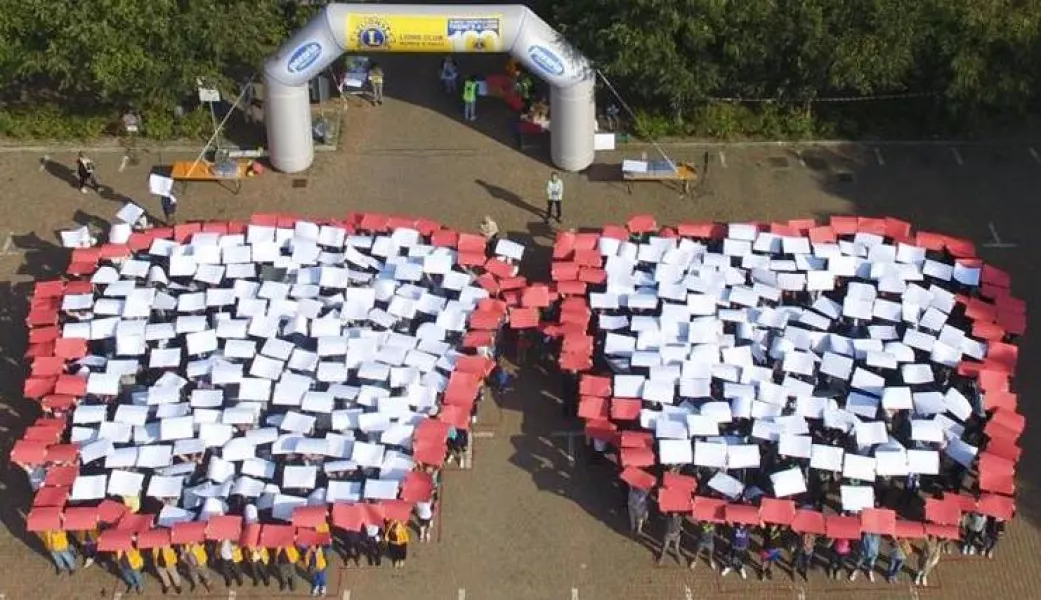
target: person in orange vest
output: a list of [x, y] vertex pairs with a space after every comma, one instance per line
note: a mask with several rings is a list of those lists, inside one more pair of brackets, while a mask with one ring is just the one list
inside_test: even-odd
[[295, 591], [295, 566], [300, 561], [300, 556], [299, 552], [295, 546], [291, 545], [278, 548], [275, 551], [274, 561], [276, 566], [275, 575], [280, 587], [280, 591], [284, 591], [287, 587], [291, 592]]
[[120, 567], [124, 580], [127, 585], [127, 594], [132, 590], [136, 591], [139, 595], [143, 594], [143, 578], [142, 571], [144, 564], [144, 560], [139, 550], [132, 547], [127, 550], [116, 551], [116, 555], [117, 561]]
[[269, 551], [265, 548], [260, 546], [252, 548], [247, 548], [246, 551], [247, 562], [249, 566], [249, 571], [254, 587], [258, 586], [258, 579], [263, 582], [265, 587], [270, 587], [270, 578], [268, 570], [270, 559]]
[[327, 589], [327, 580], [326, 571], [328, 564], [325, 547], [321, 546], [315, 546], [308, 549], [307, 554], [306, 563], [309, 571], [313, 574], [311, 596], [325, 596]]
[[177, 569], [178, 557], [176, 552], [170, 545], [158, 547], [152, 549], [152, 559], [154, 567], [162, 585], [163, 594], [167, 594], [169, 589], [173, 588], [177, 594], [181, 594], [181, 578]]
[[393, 520], [387, 531], [388, 554], [394, 567], [403, 567], [407, 556], [407, 547], [409, 540], [409, 533], [407, 528], [401, 520]]
[[240, 588], [243, 584], [242, 574], [239, 565], [243, 559], [242, 550], [238, 545], [229, 540], [223, 540], [220, 545], [219, 550], [221, 573], [225, 581], [226, 587], [231, 587], [231, 582], [233, 578]]
[[200, 543], [190, 543], [182, 546], [180, 551], [181, 555], [181, 563], [184, 567], [185, 572], [191, 586], [190, 591], [194, 592], [197, 584], [201, 584], [208, 593], [210, 590], [210, 583], [208, 578], [205, 573], [208, 560], [208, 556], [204, 545]]
[[57, 568], [59, 575], [66, 573], [70, 575], [76, 570], [76, 557], [70, 545], [66, 532], [59, 530], [44, 531], [40, 536], [45, 547], [50, 554]]

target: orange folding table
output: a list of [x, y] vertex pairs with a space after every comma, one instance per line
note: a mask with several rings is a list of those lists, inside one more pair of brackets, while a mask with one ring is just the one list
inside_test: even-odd
[[[233, 173], [216, 169], [215, 164], [209, 161], [199, 160], [201, 161], [177, 161], [173, 163], [170, 177], [176, 182], [182, 182], [186, 185], [190, 182], [216, 182], [236, 194], [240, 191], [242, 179], [246, 177], [249, 166], [249, 160], [234, 160], [235, 169]], [[230, 187], [226, 186], [226, 183], [234, 184]]]

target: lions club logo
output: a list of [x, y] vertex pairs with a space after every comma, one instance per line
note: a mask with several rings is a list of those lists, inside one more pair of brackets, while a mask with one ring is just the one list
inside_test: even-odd
[[393, 41], [393, 32], [389, 24], [383, 19], [377, 17], [373, 17], [365, 20], [355, 27], [355, 32], [360, 48], [372, 50], [384, 49], [390, 46]]

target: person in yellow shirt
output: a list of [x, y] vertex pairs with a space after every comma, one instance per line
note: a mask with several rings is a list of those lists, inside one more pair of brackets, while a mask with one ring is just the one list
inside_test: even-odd
[[280, 591], [284, 591], [287, 587], [291, 592], [295, 591], [295, 567], [300, 559], [300, 554], [296, 547], [290, 545], [274, 549], [274, 560], [276, 568], [274, 572], [280, 587]]
[[313, 574], [311, 596], [325, 596], [327, 591], [327, 576], [326, 572], [328, 565], [327, 557], [325, 548], [321, 546], [315, 546], [308, 549], [306, 563], [309, 571]]
[[208, 560], [206, 549], [204, 545], [200, 543], [190, 543], [182, 546], [180, 551], [182, 564], [191, 586], [190, 591], [194, 592], [197, 584], [201, 584], [208, 593], [210, 590], [210, 583], [208, 578], [205, 573]]
[[176, 551], [170, 546], [157, 547], [152, 549], [152, 559], [154, 567], [162, 585], [163, 594], [166, 594], [170, 588], [173, 588], [177, 594], [181, 594], [181, 577], [177, 570], [178, 558]]
[[270, 579], [268, 570], [270, 561], [270, 557], [268, 549], [261, 547], [243, 549], [249, 566], [249, 571], [254, 587], [258, 586], [258, 579], [263, 582], [265, 587], [270, 586]]
[[124, 580], [127, 585], [127, 593], [134, 589], [139, 595], [143, 593], [143, 579], [142, 570], [144, 565], [144, 561], [140, 551], [135, 548], [131, 548], [124, 551], [117, 551], [116, 554], [117, 561], [120, 567]]
[[51, 555], [57, 568], [59, 576], [66, 573], [70, 575], [76, 570], [76, 557], [70, 545], [66, 532], [59, 530], [50, 530], [43, 532], [40, 536], [46, 549]]
[[223, 540], [220, 545], [219, 552], [221, 571], [225, 581], [226, 587], [230, 587], [233, 578], [239, 587], [243, 586], [242, 574], [239, 565], [243, 559], [243, 554], [241, 548], [236, 544], [228, 540]]
[[391, 522], [387, 532], [388, 554], [394, 567], [403, 567], [407, 556], [407, 547], [409, 540], [409, 533], [407, 528], [401, 520], [395, 520]]

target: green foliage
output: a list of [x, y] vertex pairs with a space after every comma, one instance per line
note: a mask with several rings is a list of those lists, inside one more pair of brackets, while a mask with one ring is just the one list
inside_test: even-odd
[[[700, 133], [725, 138], [747, 135], [801, 137], [854, 131], [870, 135], [877, 124], [896, 132], [966, 132], [997, 118], [1007, 121], [1021, 117], [1036, 104], [1041, 86], [1041, 12], [1035, 3], [1010, 0], [759, 0], [571, 0], [553, 3], [552, 14], [570, 41], [587, 54], [632, 104], [650, 113], [678, 115]], [[819, 98], [889, 95], [920, 94], [931, 97], [849, 103], [837, 111], [829, 104], [813, 102]], [[712, 101], [716, 98], [757, 99], [740, 107]], [[684, 133], [693, 128], [687, 125], [670, 127], [670, 133]], [[648, 116], [640, 116], [638, 126], [648, 131]]]

